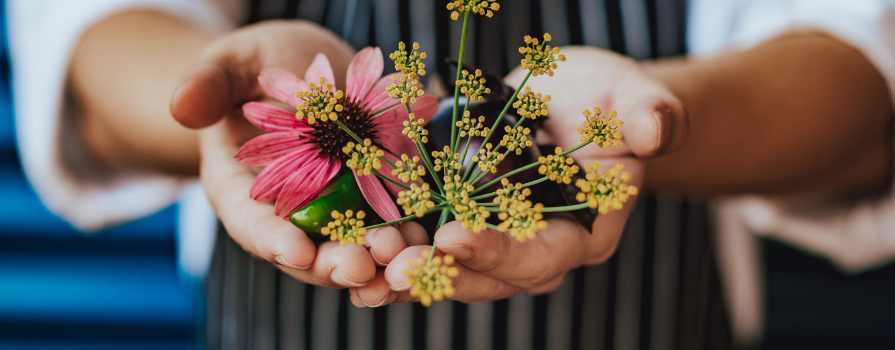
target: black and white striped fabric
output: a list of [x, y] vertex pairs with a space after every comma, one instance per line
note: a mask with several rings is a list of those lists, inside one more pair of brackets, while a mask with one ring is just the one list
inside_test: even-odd
[[[557, 290], [547, 295], [520, 294], [506, 300], [470, 305], [454, 302], [440, 302], [427, 309], [417, 304], [392, 305], [375, 309], [352, 307], [347, 291], [326, 289], [300, 283], [266, 263], [250, 257], [223, 232], [218, 239], [207, 287], [206, 347], [210, 349], [650, 349], [722, 349], [730, 347], [730, 332], [715, 261], [707, 208], [702, 204], [679, 199], [648, 197], [640, 201], [629, 220], [617, 254], [606, 264], [574, 270]], [[518, 50], [523, 36], [550, 32], [556, 45], [580, 44], [605, 48], [642, 59], [683, 54], [686, 0], [506, 0], [492, 19], [476, 18], [471, 24], [466, 60], [493, 74], [505, 74], [520, 61]], [[249, 23], [274, 18], [300, 18], [324, 24], [356, 48], [379, 44], [387, 54], [399, 41], [420, 43], [429, 56], [426, 63], [442, 77], [455, 75], [443, 58], [457, 56], [461, 21], [451, 21], [443, 0], [255, 0], [250, 3]]]

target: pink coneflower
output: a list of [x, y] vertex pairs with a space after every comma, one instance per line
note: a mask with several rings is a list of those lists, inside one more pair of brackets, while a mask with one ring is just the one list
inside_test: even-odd
[[[307, 118], [300, 119], [293, 113], [268, 104], [252, 102], [243, 105], [244, 116], [253, 124], [269, 133], [255, 138], [243, 145], [236, 156], [239, 161], [252, 166], [266, 166], [258, 175], [249, 194], [254, 200], [265, 201], [276, 199], [275, 214], [283, 217], [311, 202], [340, 170], [345, 156], [341, 149], [350, 141], [356, 141], [335, 123]], [[368, 47], [358, 52], [350, 64], [347, 73], [346, 92], [338, 95], [333, 87], [316, 85], [329, 98], [336, 98], [341, 108], [331, 111], [338, 115], [338, 120], [362, 139], [369, 139], [385, 152], [385, 156], [393, 161], [398, 159], [395, 154], [412, 154], [417, 150], [412, 141], [402, 134], [403, 122], [409, 119], [406, 109], [389, 96], [386, 87], [392, 83], [391, 76], [382, 77], [383, 59], [379, 48]], [[298, 106], [307, 100], [295, 96], [297, 92], [311, 91], [321, 77], [330, 85], [335, 81], [331, 66], [324, 54], [318, 54], [306, 73], [304, 82], [285, 70], [265, 69], [259, 76], [260, 85], [270, 96], [293, 106]], [[358, 176], [354, 173], [364, 197], [378, 215], [388, 221], [400, 218], [400, 213], [377, 176]], [[422, 96], [412, 108], [416, 119], [431, 120], [437, 109], [437, 100], [430, 96]], [[391, 176], [391, 169], [384, 163], [381, 173]]]

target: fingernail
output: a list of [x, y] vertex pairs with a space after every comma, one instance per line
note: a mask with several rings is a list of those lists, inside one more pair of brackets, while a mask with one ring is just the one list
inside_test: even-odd
[[283, 255], [275, 255], [275, 260], [281, 265], [292, 268], [304, 270], [309, 268], [309, 266], [303, 266], [305, 267], [295, 265], [287, 261]]
[[331, 277], [332, 281], [339, 285], [349, 287], [360, 287], [366, 285], [366, 283], [360, 283], [348, 280], [342, 273], [340, 268], [336, 266], [331, 273]]
[[410, 285], [407, 285], [406, 283], [400, 286], [396, 286], [394, 285], [389, 281], [387, 281], [389, 288], [390, 289], [394, 291], [402, 291], [406, 290], [410, 288]]
[[373, 250], [374, 249], [370, 249], [370, 254], [373, 259], [377, 265], [382, 266], [387, 266], [387, 263], [385, 263], [379, 260], [376, 256]]
[[444, 245], [435, 243], [440, 250], [450, 253], [458, 260], [467, 260], [473, 257], [474, 253], [467, 244], [452, 244]]
[[359, 294], [358, 297], [362, 303], [368, 307], [374, 308], [382, 306], [392, 302], [396, 298], [396, 294], [391, 292], [389, 292], [387, 296], [380, 301], [376, 303], [371, 303], [373, 304], [366, 302]]
[[666, 111], [654, 111], [653, 114], [656, 121], [661, 126], [661, 130], [659, 132], [656, 148], [653, 155], [660, 155], [675, 150], [683, 144], [686, 138], [686, 126], [680, 121], [668, 116], [671, 111], [670, 109]]
[[356, 307], [361, 308], [369, 306], [360, 298], [360, 296], [355, 291], [354, 293], [352, 293], [350, 298], [349, 298], [352, 304]]

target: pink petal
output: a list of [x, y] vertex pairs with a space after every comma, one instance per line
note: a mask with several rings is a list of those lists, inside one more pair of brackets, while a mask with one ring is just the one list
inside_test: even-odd
[[377, 134], [377, 141], [383, 148], [385, 150], [394, 154], [406, 154], [409, 156], [419, 155], [417, 147], [413, 141], [405, 135], [402, 134], [400, 129], [392, 128], [380, 129]]
[[385, 189], [379, 179], [374, 175], [360, 176], [355, 169], [354, 174], [358, 185], [364, 197], [373, 209], [380, 217], [386, 221], [393, 221], [402, 218], [392, 198]]
[[250, 193], [251, 198], [260, 201], [268, 201], [277, 198], [287, 178], [300, 169], [307, 166], [309, 163], [318, 158], [318, 152], [312, 149], [301, 148], [281, 157], [269, 165], [260, 172], [253, 183]]
[[393, 73], [378, 80], [376, 83], [363, 98], [363, 102], [362, 105], [365, 104], [366, 109], [373, 111], [374, 113], [389, 107], [394, 106], [400, 103], [398, 99], [394, 99], [389, 96], [386, 87], [390, 86], [393, 83], [392, 76], [396, 76], [400, 78], [401, 73]]
[[296, 97], [295, 93], [299, 91], [308, 91], [307, 84], [291, 73], [280, 69], [266, 69], [261, 72], [258, 78], [260, 84], [267, 94], [292, 106], [298, 106], [302, 101]]
[[250, 102], [243, 105], [243, 109], [244, 115], [252, 124], [261, 129], [270, 132], [308, 132], [313, 130], [305, 120], [298, 120], [295, 116], [295, 114], [265, 103], [254, 102]]
[[360, 99], [364, 98], [370, 89], [377, 81], [381, 77], [384, 66], [381, 50], [377, 47], [367, 47], [356, 54], [348, 67], [347, 76], [346, 93], [350, 98]]
[[306, 166], [300, 168], [287, 179], [277, 200], [275, 206], [275, 215], [286, 217], [291, 213], [312, 201], [325, 187], [328, 182], [338, 173], [341, 166], [341, 162], [335, 161], [330, 161], [324, 158], [316, 158]]
[[[380, 131], [396, 129], [399, 131], [404, 129], [403, 122], [408, 120], [408, 115], [405, 107], [401, 106], [397, 106], [375, 116], [376, 130]], [[434, 117], [438, 109], [438, 102], [436, 97], [426, 95], [419, 98], [416, 104], [411, 105], [411, 109], [416, 119], [422, 118], [426, 124]]]
[[306, 72], [305, 77], [305, 82], [319, 84], [319, 78], [324, 77], [327, 83], [335, 85], [334, 73], [326, 56], [322, 53], [318, 53]]
[[235, 158], [245, 164], [253, 166], [266, 166], [278, 159], [295, 151], [304, 149], [307, 150], [315, 147], [306, 141], [307, 139], [300, 138], [300, 134], [289, 132], [276, 132], [267, 134], [261, 135], [245, 143], [240, 149]]

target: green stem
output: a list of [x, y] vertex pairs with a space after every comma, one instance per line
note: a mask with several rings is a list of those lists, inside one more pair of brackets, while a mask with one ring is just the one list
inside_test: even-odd
[[[515, 129], [520, 126], [524, 122], [525, 118], [523, 117], [522, 119], [521, 117], [513, 127], [513, 129]], [[499, 150], [502, 147], [500, 143], [497, 143], [494, 147], [493, 151], [495, 152]], [[510, 153], [508, 152], [506, 152], [505, 157]]]
[[394, 104], [396, 105], [392, 105], [384, 108], [380, 110], [373, 113], [372, 116], [376, 116], [396, 106], [398, 103]]
[[[399, 219], [391, 221], [373, 225], [364, 227], [368, 230], [383, 227], [388, 226], [407, 221], [414, 219], [417, 215], [412, 215], [404, 217]], [[443, 208], [437, 206], [425, 212], [427, 213], [431, 213], [436, 211], [443, 210]]]
[[[442, 211], [439, 221], [436, 227], [436, 231], [446, 223], [451, 213], [449, 208], [445, 207]], [[430, 250], [428, 260], [429, 262], [433, 258], [436, 250], [436, 246], [433, 241], [433, 244]]]
[[540, 165], [539, 161], [528, 165], [514, 170], [510, 172], [506, 173], [495, 179], [479, 187], [470, 194], [475, 194], [479, 192], [483, 189], [487, 188], [499, 182], [504, 178], [512, 176], [519, 173], [536, 167]]
[[460, 49], [459, 53], [457, 71], [455, 82], [454, 107], [453, 109], [451, 129], [451, 145], [453, 145], [456, 139], [457, 133], [455, 125], [457, 120], [457, 115], [459, 104], [459, 96], [460, 86], [456, 83], [460, 78], [462, 70], [466, 44], [467, 33], [469, 22], [470, 12], [465, 12], [464, 17], [463, 28], [462, 28]]
[[[459, 160], [462, 168], [462, 165], [465, 164], [465, 159], [468, 153], [469, 148], [472, 141], [473, 135], [469, 133], [468, 138], [463, 153]], [[459, 142], [458, 140], [458, 144], [459, 146]], [[464, 176], [466, 175], [465, 173]]]
[[426, 152], [424, 145], [420, 142], [417, 142], [416, 145], [420, 154], [422, 155], [423, 159], [428, 171], [432, 176], [438, 187], [439, 192], [442, 193], [444, 192], [443, 187], [441, 180], [437, 174], [438, 173], [434, 171], [434, 167], [431, 160]]
[[[363, 145], [364, 141], [359, 138], [359, 136], [354, 133], [338, 120], [333, 121], [342, 129], [356, 140], [359, 144]], [[395, 164], [390, 161], [390, 160], [383, 156], [378, 158], [383, 161], [391, 167], [396, 168]]]
[[580, 203], [580, 204], [564, 206], [554, 207], [548, 207], [544, 208], [542, 212], [561, 212], [578, 210], [588, 208], [588, 203]]
[[549, 178], [545, 176], [539, 179], [528, 182], [523, 184], [522, 187], [524, 188], [538, 184], [547, 180], [549, 180]]
[[478, 201], [479, 200], [488, 198], [494, 196], [496, 196], [496, 192], [492, 192], [490, 193], [481, 195], [469, 198], [472, 200]]
[[[490, 130], [488, 134], [480, 145], [479, 150], [475, 151], [478, 152], [483, 147], [485, 147], [488, 142], [495, 132], [500, 122], [501, 122], [508, 110], [515, 100], [520, 91], [521, 91], [532, 74], [530, 70], [526, 76], [520, 84], [503, 109], [495, 121]], [[469, 172], [472, 168], [468, 168], [466, 174], [464, 174], [464, 182]], [[517, 122], [517, 126], [522, 124], [521, 123], [524, 119], [524, 117]], [[478, 171], [471, 177], [474, 178], [478, 175]], [[475, 182], [469, 182], [474, 185], [477, 181]]]
[[[530, 164], [507, 173], [506, 173], [482, 186], [480, 186], [470, 194], [475, 194], [481, 191], [482, 189], [487, 188], [499, 182], [501, 179], [512, 176], [521, 172], [531, 169], [540, 165], [539, 161]], [[563, 152], [560, 155], [564, 156], [568, 154], [578, 150], [591, 143], [591, 141], [588, 141]]]
[[[474, 180], [469, 183], [474, 184], [475, 184], [482, 180], [487, 175], [486, 173], [482, 173], [476, 179], [474, 176]], [[508, 156], [511, 151], [507, 150], [504, 154], [504, 160]]]
[[484, 140], [481, 145], [481, 147], [484, 147], [490, 139], [494, 133], [497, 127], [501, 121], [504, 117], [508, 110], [515, 100], [517, 96], [525, 85], [527, 81], [531, 76], [531, 72], [530, 70], [514, 93], [509, 100], [495, 121], [489, 133]]
[[404, 189], [405, 190], [409, 190], [410, 188], [409, 187], [394, 180], [388, 177], [376, 170], [373, 170], [373, 173], [377, 176], [391, 183]]
[[363, 146], [364, 141], [357, 135], [346, 126], [338, 120], [333, 120], [337, 125], [338, 126], [351, 136], [359, 143]]
[[[546, 176], [535, 180], [522, 184], [522, 188], [524, 188], [532, 186], [548, 180], [550, 179]], [[496, 191], [469, 198], [472, 200], [476, 200], [476, 201], [487, 198], [492, 197], [497, 195]], [[487, 205], [485, 204], [479, 204], [482, 205]]]
[[[423, 159], [427, 169], [432, 176], [436, 183], [440, 193], [443, 193], [443, 185], [434, 170], [434, 166], [426, 151], [421, 139], [415, 143]], [[412, 112], [409, 103], [403, 104], [409, 116]]]
[[[453, 135], [452, 138], [451, 151], [455, 153], [458, 149], [461, 138], [458, 134], [455, 141], [454, 139], [453, 141]], [[467, 98], [467, 102], [464, 105], [463, 114], [462, 112], [461, 117], [465, 115], [468, 109], [470, 102]], [[452, 133], [454, 132], [453, 130], [456, 129], [456, 121], [452, 126]], [[467, 145], [468, 147], [468, 142]]]
[[587, 142], [580, 144], [572, 148], [561, 153], [560, 155], [564, 156], [576, 151], [584, 147], [592, 142], [593, 141], [587, 141]]

